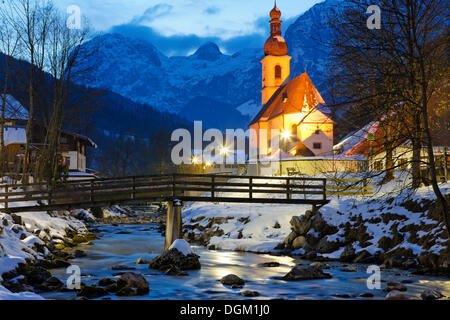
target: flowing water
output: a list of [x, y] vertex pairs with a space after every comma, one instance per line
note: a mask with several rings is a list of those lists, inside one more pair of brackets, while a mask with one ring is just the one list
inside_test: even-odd
[[[136, 265], [135, 261], [140, 257], [149, 260], [161, 253], [164, 245], [164, 239], [158, 231], [158, 224], [148, 225], [123, 225], [119, 226], [103, 225], [98, 226], [104, 236], [91, 245], [78, 247], [88, 253], [86, 257], [71, 260], [72, 264], [81, 267], [82, 282], [90, 285], [97, 283], [100, 278], [111, 277], [119, 271], [110, 270], [113, 265], [124, 265], [137, 268], [131, 272], [143, 273], [150, 285], [150, 292], [147, 296], [133, 297], [119, 297], [112, 295], [99, 299], [175, 299], [190, 300], [213, 299], [249, 299], [239, 295], [240, 290], [257, 290], [260, 294], [259, 299], [343, 299], [335, 295], [350, 295], [356, 300], [360, 294], [370, 292], [375, 295], [372, 299], [384, 299], [386, 292], [382, 290], [368, 290], [367, 285], [367, 265], [350, 265], [358, 270], [354, 272], [344, 272], [340, 270], [346, 265], [336, 262], [327, 262], [332, 267], [324, 271], [332, 275], [332, 279], [291, 282], [280, 280], [295, 265], [301, 263], [307, 264], [307, 261], [297, 260], [290, 257], [226, 251], [211, 251], [201, 247], [193, 247], [194, 251], [200, 256], [201, 270], [188, 271], [189, 276], [169, 276], [154, 270], [149, 269], [147, 265]], [[417, 276], [401, 270], [382, 270], [381, 276], [382, 280], [381, 288], [385, 288], [385, 283], [391, 281], [402, 282], [408, 289], [405, 295], [418, 298], [424, 289], [439, 289], [446, 297], [450, 296], [450, 279], [426, 276]], [[248, 281], [242, 289], [233, 289], [224, 286], [217, 280], [231, 272]], [[40, 295], [52, 299], [77, 299], [74, 292], [48, 293]], [[69, 276], [64, 269], [55, 269], [51, 272], [65, 282]], [[273, 268], [264, 268], [257, 265], [269, 261], [279, 262], [281, 266]]]

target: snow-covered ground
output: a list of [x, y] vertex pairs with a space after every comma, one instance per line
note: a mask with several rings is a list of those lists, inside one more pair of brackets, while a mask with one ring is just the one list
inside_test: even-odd
[[[267, 204], [201, 203], [188, 203], [183, 210], [183, 223], [188, 233], [192, 233], [190, 239], [206, 234], [210, 235], [209, 245], [226, 250], [239, 250], [257, 252], [273, 252], [276, 245], [283, 242], [291, 232], [291, 226], [290, 221], [293, 216], [299, 216], [312, 209], [310, 205]], [[423, 187], [413, 192], [404, 188], [409, 178], [399, 175], [396, 179], [384, 185], [374, 187], [375, 194], [371, 196], [327, 196], [332, 201], [320, 209], [320, 213], [329, 225], [338, 227], [339, 231], [332, 235], [328, 235], [328, 241], [335, 241], [344, 240], [344, 230], [342, 226], [348, 221], [359, 219], [365, 221], [370, 244], [363, 249], [372, 254], [379, 250], [378, 243], [383, 236], [388, 236], [393, 225], [397, 224], [396, 229], [401, 230], [404, 226], [413, 225], [429, 226], [430, 232], [437, 236], [445, 230], [443, 224], [429, 218], [425, 212], [420, 213], [408, 211], [402, 204], [409, 200], [419, 203], [425, 199], [434, 200], [435, 196], [431, 187]], [[404, 240], [393, 249], [404, 247], [412, 249], [417, 254], [426, 249], [407, 241], [409, 237], [408, 232], [404, 232]], [[436, 237], [434, 245], [427, 251], [437, 253], [444, 248], [445, 242], [442, 238]], [[400, 218], [390, 220], [370, 223], [366, 220], [383, 217], [383, 214], [396, 214]], [[450, 194], [450, 183], [439, 184], [443, 194]], [[323, 255], [331, 258], [338, 258], [344, 248], [342, 247], [335, 252]], [[353, 243], [354, 248], [357, 252], [361, 250], [358, 243]], [[385, 202], [392, 197], [394, 202], [389, 203]], [[383, 177], [375, 178], [375, 184]], [[418, 231], [416, 236], [420, 237], [422, 231]], [[268, 194], [263, 197], [272, 197]], [[313, 228], [310, 232], [314, 233]]]
[[[0, 300], [5, 299], [39, 299], [40, 297], [34, 293], [28, 292], [17, 294], [12, 293], [1, 285], [2, 278], [2, 274], [9, 271], [15, 270], [19, 264], [26, 264], [27, 261], [35, 261], [38, 259], [42, 259], [51, 254], [45, 246], [46, 242], [51, 241], [55, 243], [62, 242], [67, 238], [67, 232], [70, 231], [76, 234], [86, 234], [88, 231], [84, 223], [73, 216], [79, 212], [56, 212], [52, 213], [44, 212], [31, 212], [17, 213], [15, 216], [2, 212], [0, 208]], [[10, 203], [10, 207], [21, 206], [21, 203]]]

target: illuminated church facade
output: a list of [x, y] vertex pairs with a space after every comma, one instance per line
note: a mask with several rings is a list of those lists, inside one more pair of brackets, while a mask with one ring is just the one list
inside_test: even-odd
[[[260, 157], [275, 158], [282, 157], [300, 157], [329, 156], [333, 155], [333, 135], [334, 121], [326, 114], [318, 109], [325, 109], [325, 102], [306, 72], [290, 81], [290, 64], [291, 58], [288, 54], [288, 46], [281, 32], [281, 12], [276, 5], [270, 13], [271, 34], [264, 46], [265, 57], [261, 60], [262, 66], [262, 108], [250, 124], [250, 129], [255, 130], [257, 139], [253, 142], [257, 147]], [[274, 149], [272, 146], [274, 138], [279, 142]]]

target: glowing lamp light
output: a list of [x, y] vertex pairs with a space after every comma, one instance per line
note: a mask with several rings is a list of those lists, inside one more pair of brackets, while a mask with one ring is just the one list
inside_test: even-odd
[[200, 160], [198, 156], [194, 156], [192, 159], [192, 163], [195, 164], [199, 164], [200, 162]]
[[220, 149], [220, 154], [225, 156], [228, 155], [229, 151], [229, 148], [225, 146]]
[[292, 152], [291, 150], [291, 155], [294, 156], [296, 156], [297, 152], [298, 151], [294, 150]]
[[212, 166], [212, 162], [208, 160], [207, 162], [206, 160], [205, 167], [209, 167]]
[[281, 138], [287, 140], [285, 139], [289, 139], [291, 136], [290, 132], [286, 130], [284, 130], [281, 134]]
[[268, 151], [269, 154], [273, 153], [272, 152], [272, 148], [269, 148]]

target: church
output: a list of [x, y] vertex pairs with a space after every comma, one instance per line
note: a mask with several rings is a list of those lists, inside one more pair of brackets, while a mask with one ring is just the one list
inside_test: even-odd
[[256, 134], [255, 144], [259, 154], [259, 159], [265, 158], [269, 159], [306, 157], [333, 156], [333, 133], [334, 121], [326, 114], [318, 109], [325, 109], [325, 102], [306, 72], [291, 80], [290, 75], [290, 66], [291, 58], [288, 54], [288, 47], [281, 31], [281, 13], [276, 4], [270, 13], [270, 22], [271, 34], [264, 46], [265, 57], [261, 60], [262, 66], [262, 108], [252, 121], [249, 126]]

